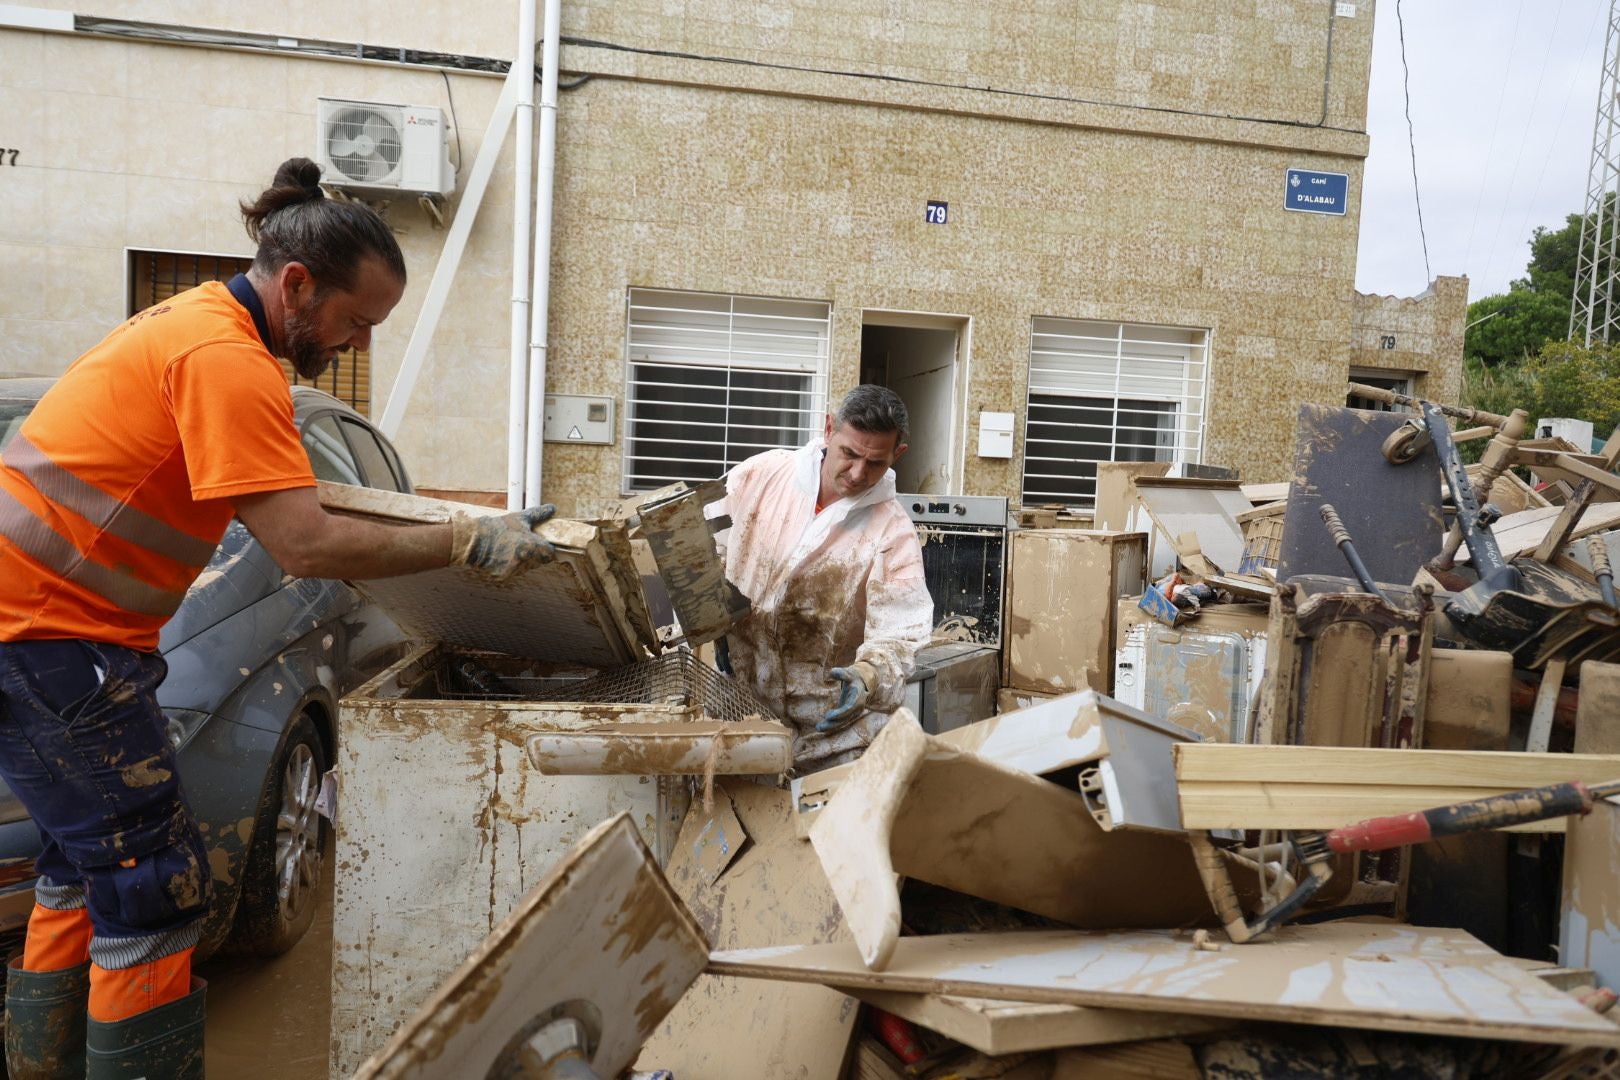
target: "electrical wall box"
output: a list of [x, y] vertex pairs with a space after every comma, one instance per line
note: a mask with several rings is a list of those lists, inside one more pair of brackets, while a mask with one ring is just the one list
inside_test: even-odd
[[543, 441], [593, 445], [608, 445], [614, 442], [614, 399], [610, 397], [578, 395], [546, 395], [544, 403]]
[[1009, 459], [1013, 457], [1014, 425], [1014, 414], [1009, 412], [981, 412], [979, 418], [979, 433], [978, 456], [984, 458], [994, 458]]

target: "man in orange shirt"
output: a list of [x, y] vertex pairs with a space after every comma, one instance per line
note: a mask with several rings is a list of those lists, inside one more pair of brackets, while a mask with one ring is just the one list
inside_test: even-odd
[[365, 206], [324, 199], [313, 162], [292, 158], [243, 216], [258, 249], [248, 274], [191, 290], [133, 317], [75, 362], [38, 404], [0, 458], [0, 773], [30, 812], [44, 839], [24, 955], [7, 972], [6, 1058], [11, 1077], [202, 1076], [203, 988], [189, 970], [211, 889], [206, 849], [184, 798], [154, 693], [167, 668], [155, 651], [158, 635], [236, 515], [288, 574], [363, 580], [462, 564], [501, 578], [552, 558], [551, 547], [531, 530], [552, 513], [549, 505], [502, 516], [458, 516], [448, 525], [388, 527], [323, 511], [277, 355], [313, 379], [345, 348], [368, 348], [372, 329], [389, 315], [406, 287], [404, 257], [386, 224]]

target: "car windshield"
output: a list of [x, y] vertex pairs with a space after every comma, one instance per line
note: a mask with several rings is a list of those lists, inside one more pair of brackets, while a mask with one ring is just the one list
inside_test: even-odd
[[0, 450], [3, 450], [20, 429], [24, 419], [34, 409], [35, 401], [10, 401], [0, 400]]

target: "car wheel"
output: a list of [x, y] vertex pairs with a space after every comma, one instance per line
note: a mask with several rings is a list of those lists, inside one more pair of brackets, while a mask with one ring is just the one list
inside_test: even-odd
[[276, 759], [256, 817], [231, 939], [233, 950], [270, 958], [284, 953], [300, 940], [311, 924], [321, 896], [325, 824], [315, 809], [321, 781], [327, 767], [325, 751], [310, 717], [301, 713], [290, 725]]

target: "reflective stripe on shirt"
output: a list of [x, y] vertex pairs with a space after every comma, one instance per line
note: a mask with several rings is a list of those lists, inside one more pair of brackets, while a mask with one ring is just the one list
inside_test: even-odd
[[128, 573], [106, 567], [85, 558], [74, 545], [4, 488], [0, 486], [0, 536], [5, 536], [21, 551], [62, 578], [78, 584], [123, 609], [137, 614], [164, 617], [173, 614], [185, 596], [185, 591], [170, 591], [150, 584]]
[[192, 536], [109, 495], [53, 462], [24, 436], [18, 433], [0, 457], [5, 464], [26, 478], [46, 499], [83, 517], [96, 528], [183, 565], [200, 569], [207, 564], [217, 546]]

